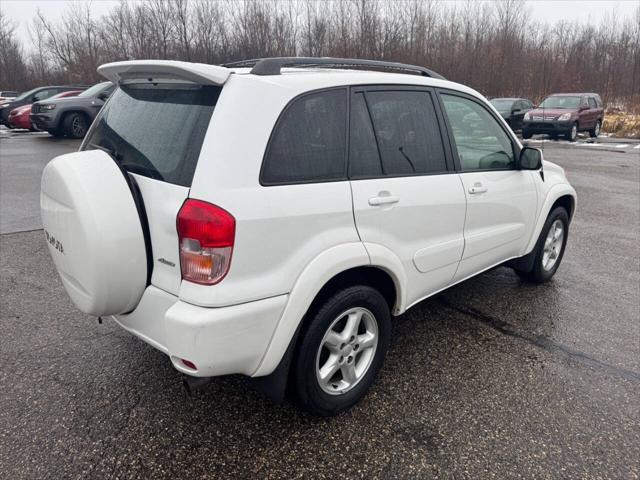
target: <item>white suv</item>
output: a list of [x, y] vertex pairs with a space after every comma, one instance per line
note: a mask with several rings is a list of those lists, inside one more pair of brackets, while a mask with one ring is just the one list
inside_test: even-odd
[[382, 365], [389, 342], [391, 319], [431, 295], [504, 262], [535, 283], [550, 280], [561, 262], [577, 197], [560, 167], [542, 160], [540, 151], [522, 146], [502, 118], [481, 94], [420, 67], [372, 61], [319, 58], [271, 58], [221, 66], [168, 61], [129, 61], [103, 65], [98, 71], [119, 86], [95, 120], [79, 152], [57, 157], [46, 166], [42, 180], [41, 207], [46, 239], [65, 288], [78, 309], [91, 315], [106, 316], [165, 354], [192, 385], [215, 375], [244, 374], [273, 399], [282, 400], [286, 385], [304, 409], [319, 416], [332, 416], [352, 406], [367, 392]]

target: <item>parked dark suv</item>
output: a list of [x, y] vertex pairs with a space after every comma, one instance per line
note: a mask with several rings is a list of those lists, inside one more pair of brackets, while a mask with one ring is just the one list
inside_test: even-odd
[[496, 109], [514, 131], [515, 130], [522, 128], [522, 122], [525, 114], [535, 107], [530, 100], [523, 98], [495, 98], [490, 100], [490, 102]]
[[0, 105], [0, 124], [7, 126], [9, 126], [8, 119], [10, 111], [18, 107], [46, 99], [63, 92], [74, 90], [84, 90], [86, 86], [48, 86], [36, 88], [23, 93], [14, 99]]
[[111, 82], [101, 82], [84, 91], [75, 97], [38, 102], [33, 104], [30, 120], [38, 129], [46, 131], [55, 136], [66, 136], [72, 138], [83, 138], [92, 122], [116, 86]]
[[567, 94], [554, 94], [545, 98], [537, 108], [529, 112], [524, 116], [522, 133], [523, 139], [528, 139], [534, 134], [549, 134], [553, 139], [561, 135], [571, 141], [575, 141], [579, 131], [588, 131], [591, 137], [595, 138], [599, 135], [604, 116], [604, 111], [602, 101], [599, 95], [594, 93], [571, 93]]

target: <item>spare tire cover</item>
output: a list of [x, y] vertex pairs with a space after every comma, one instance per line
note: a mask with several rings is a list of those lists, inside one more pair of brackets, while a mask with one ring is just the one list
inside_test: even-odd
[[83, 312], [98, 316], [125, 313], [134, 309], [139, 302], [146, 287], [147, 271], [147, 259], [144, 237], [139, 215], [130, 189], [121, 170], [107, 153], [99, 150], [90, 150], [58, 156], [46, 165], [42, 177], [40, 203], [45, 236], [51, 256], [67, 292], [76, 306]]

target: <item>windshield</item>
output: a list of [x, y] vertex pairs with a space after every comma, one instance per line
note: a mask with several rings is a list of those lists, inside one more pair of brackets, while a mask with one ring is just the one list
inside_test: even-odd
[[27, 98], [31, 95], [35, 93], [38, 89], [39, 88], [34, 88], [36, 89], [33, 89], [23, 93], [19, 96], [15, 98], [15, 101], [23, 100], [23, 99]]
[[491, 104], [499, 111], [509, 111], [511, 108], [514, 102], [513, 100], [507, 100], [495, 99], [490, 101]]
[[111, 85], [111, 82], [101, 82], [89, 88], [78, 95], [80, 97], [93, 97], [97, 95], [100, 91], [104, 89], [108, 86]]
[[581, 97], [577, 96], [550, 96], [545, 99], [539, 106], [539, 108], [569, 109], [574, 109], [579, 107], [581, 99]]
[[113, 93], [96, 120], [95, 126], [86, 139], [82, 149], [100, 149], [108, 153], [127, 171], [170, 183], [190, 187], [202, 145], [221, 87], [177, 84], [132, 84], [122, 86]]

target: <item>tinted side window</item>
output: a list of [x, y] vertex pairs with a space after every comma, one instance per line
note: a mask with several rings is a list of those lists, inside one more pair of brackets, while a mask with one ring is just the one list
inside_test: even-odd
[[513, 147], [510, 139], [492, 115], [481, 105], [469, 99], [443, 93], [442, 98], [452, 131], [462, 170], [494, 169], [510, 169], [515, 167]]
[[363, 93], [356, 93], [352, 98], [351, 106], [350, 125], [349, 172], [350, 178], [376, 177], [382, 175], [382, 167], [374, 133], [369, 114]]
[[365, 94], [373, 123], [381, 160], [382, 175], [404, 175], [446, 172], [446, 162], [443, 144], [433, 102], [428, 92], [414, 91], [378, 91]]
[[593, 97], [589, 97], [588, 99], [589, 103], [589, 107], [592, 109], [596, 109], [597, 108], [597, 104], [594, 98]]
[[34, 95], [34, 101], [38, 101], [46, 99], [53, 95], [57, 93], [57, 91], [52, 89], [47, 89], [49, 90], [43, 90], [39, 92]]
[[261, 180], [264, 184], [282, 184], [345, 179], [346, 131], [346, 90], [340, 89], [309, 94], [297, 99], [286, 109], [276, 126], [262, 167]]

